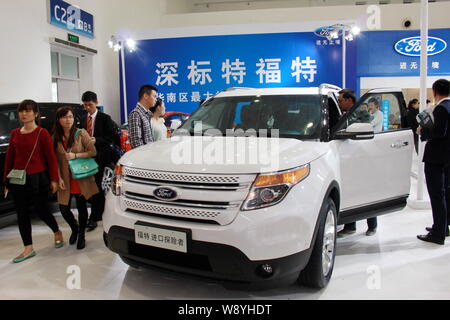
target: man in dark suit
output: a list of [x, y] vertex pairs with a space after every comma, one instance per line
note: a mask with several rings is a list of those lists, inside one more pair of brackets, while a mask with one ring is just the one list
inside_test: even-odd
[[434, 120], [433, 127], [427, 128], [418, 127], [417, 134], [421, 136], [421, 141], [427, 141], [424, 152], [423, 161], [426, 164], [424, 169], [428, 191], [431, 203], [433, 218], [433, 226], [425, 229], [430, 232], [425, 235], [417, 235], [418, 239], [429, 242], [444, 245], [445, 237], [449, 235], [450, 211], [448, 207], [450, 197], [448, 188], [449, 182], [450, 152], [450, 82], [444, 79], [440, 79], [435, 82], [432, 87], [433, 93], [437, 104], [433, 111]]
[[104, 209], [105, 199], [102, 189], [102, 181], [104, 169], [105, 167], [110, 166], [113, 159], [113, 151], [112, 146], [115, 141], [114, 123], [109, 115], [101, 112], [97, 109], [98, 101], [96, 93], [87, 90], [82, 96], [83, 106], [87, 112], [86, 116], [82, 118], [81, 125], [88, 132], [95, 144], [97, 154], [95, 159], [99, 167], [99, 171], [95, 176], [96, 184], [100, 191], [98, 194], [92, 197], [92, 205], [91, 214], [88, 221], [87, 227], [87, 231], [93, 231], [97, 226], [97, 221], [101, 220]]

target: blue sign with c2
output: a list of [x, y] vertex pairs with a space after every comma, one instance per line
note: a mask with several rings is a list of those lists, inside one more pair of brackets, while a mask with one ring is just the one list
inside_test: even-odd
[[50, 20], [50, 24], [54, 25], [56, 26], [89, 38], [94, 38], [94, 16], [68, 3], [61, 0], [49, 0]]

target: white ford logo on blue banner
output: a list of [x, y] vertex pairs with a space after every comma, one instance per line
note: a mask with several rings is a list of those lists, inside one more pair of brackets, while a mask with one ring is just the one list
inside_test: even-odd
[[[395, 44], [395, 50], [400, 54], [408, 56], [420, 56], [421, 46], [421, 37], [411, 37], [410, 38], [406, 38], [399, 41]], [[429, 56], [438, 54], [444, 51], [447, 47], [447, 43], [443, 40], [439, 38], [433, 37], [428, 37], [428, 46], [427, 51]]]
[[324, 26], [319, 28], [314, 31], [314, 34], [320, 37], [325, 37], [325, 38], [329, 36], [334, 29], [333, 27], [329, 26]]

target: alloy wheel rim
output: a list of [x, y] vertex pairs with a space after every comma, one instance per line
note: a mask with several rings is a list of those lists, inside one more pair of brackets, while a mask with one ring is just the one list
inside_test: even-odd
[[327, 276], [331, 269], [333, 264], [333, 260], [335, 247], [336, 227], [335, 222], [335, 217], [333, 211], [330, 209], [327, 214], [324, 231], [323, 241], [322, 256], [322, 264], [323, 276]]
[[102, 190], [106, 193], [109, 191], [114, 174], [114, 172], [111, 168], [107, 167], [105, 167], [103, 176], [102, 181]]

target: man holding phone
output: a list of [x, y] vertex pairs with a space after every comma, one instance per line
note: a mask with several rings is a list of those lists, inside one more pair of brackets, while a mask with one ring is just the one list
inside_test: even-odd
[[131, 146], [134, 149], [146, 144], [153, 142], [154, 138], [152, 133], [151, 120], [152, 114], [150, 109], [156, 105], [157, 101], [157, 88], [150, 85], [143, 85], [139, 91], [139, 101], [135, 109], [130, 113], [128, 118], [129, 130], [129, 138]]

